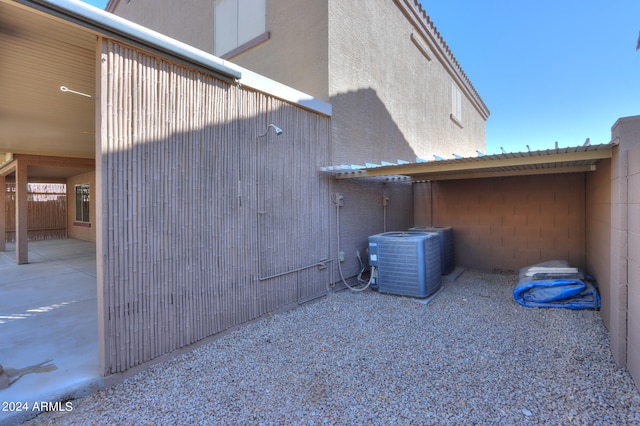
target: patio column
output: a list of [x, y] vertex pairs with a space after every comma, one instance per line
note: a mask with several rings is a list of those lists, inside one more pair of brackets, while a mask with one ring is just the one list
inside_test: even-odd
[[0, 175], [0, 251], [6, 251], [6, 203], [6, 179], [4, 175]]
[[28, 263], [27, 228], [27, 163], [23, 160], [17, 160], [15, 176], [16, 186], [16, 235], [15, 239], [16, 243], [16, 264], [24, 264]]

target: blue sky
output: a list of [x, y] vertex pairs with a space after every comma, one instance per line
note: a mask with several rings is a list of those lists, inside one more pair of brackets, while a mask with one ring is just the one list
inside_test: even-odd
[[[611, 127], [619, 117], [640, 115], [640, 53], [636, 48], [640, 26], [640, 0], [539, 0], [526, 2], [509, 0], [421, 0], [423, 5], [491, 112], [487, 125], [486, 153], [499, 153], [502, 146], [509, 152], [526, 151], [528, 144], [532, 150], [553, 148], [557, 140], [560, 147], [582, 145], [588, 137], [593, 144], [610, 142]], [[107, 0], [84, 0], [103, 9]]]
[[640, 51], [636, 51], [640, 24], [640, 0], [539, 0], [526, 2], [501, 0], [472, 0], [440, 1], [422, 0], [423, 5], [491, 112], [487, 125], [487, 153], [499, 153], [502, 146], [509, 152], [526, 151], [527, 143], [532, 150], [553, 148], [557, 140], [560, 147], [582, 145], [588, 136], [592, 144], [610, 142], [611, 127], [619, 117], [640, 115]]

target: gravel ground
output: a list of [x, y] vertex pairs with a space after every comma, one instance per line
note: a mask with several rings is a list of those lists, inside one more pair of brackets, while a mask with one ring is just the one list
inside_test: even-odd
[[616, 367], [609, 348], [607, 332], [597, 311], [523, 308], [513, 300], [512, 291], [517, 279], [514, 275], [498, 275], [467, 271], [454, 283], [448, 283], [427, 305], [415, 299], [364, 292], [338, 292], [289, 312], [270, 316], [250, 324], [192, 352], [157, 365], [116, 386], [72, 402], [72, 412], [43, 413], [28, 424], [375, 424], [459, 425], [464, 424], [555, 424], [610, 425], [640, 424], [640, 396], [627, 371]]

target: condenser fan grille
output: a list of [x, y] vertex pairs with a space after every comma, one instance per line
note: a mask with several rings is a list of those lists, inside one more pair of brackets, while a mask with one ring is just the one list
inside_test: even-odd
[[427, 297], [439, 289], [441, 284], [440, 242], [437, 234], [421, 233], [394, 233], [379, 234], [369, 237], [369, 246], [370, 264], [378, 269], [377, 284], [378, 290], [384, 293], [422, 298]]

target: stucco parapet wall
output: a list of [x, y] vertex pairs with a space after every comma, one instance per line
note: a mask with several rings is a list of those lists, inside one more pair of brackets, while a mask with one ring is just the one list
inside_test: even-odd
[[466, 93], [478, 111], [486, 121], [491, 113], [457, 60], [449, 47], [422, 5], [418, 0], [393, 0], [396, 4], [403, 12], [407, 18], [421, 34], [424, 39], [429, 43], [435, 54], [452, 76]]
[[194, 64], [236, 81], [241, 85], [273, 96], [326, 116], [332, 116], [332, 106], [328, 103], [239, 66], [179, 41], [110, 13], [77, 0], [17, 0], [17, 2], [46, 11], [52, 12], [56, 15], [81, 24], [89, 24], [91, 28], [107, 35], [113, 34], [149, 47]]

